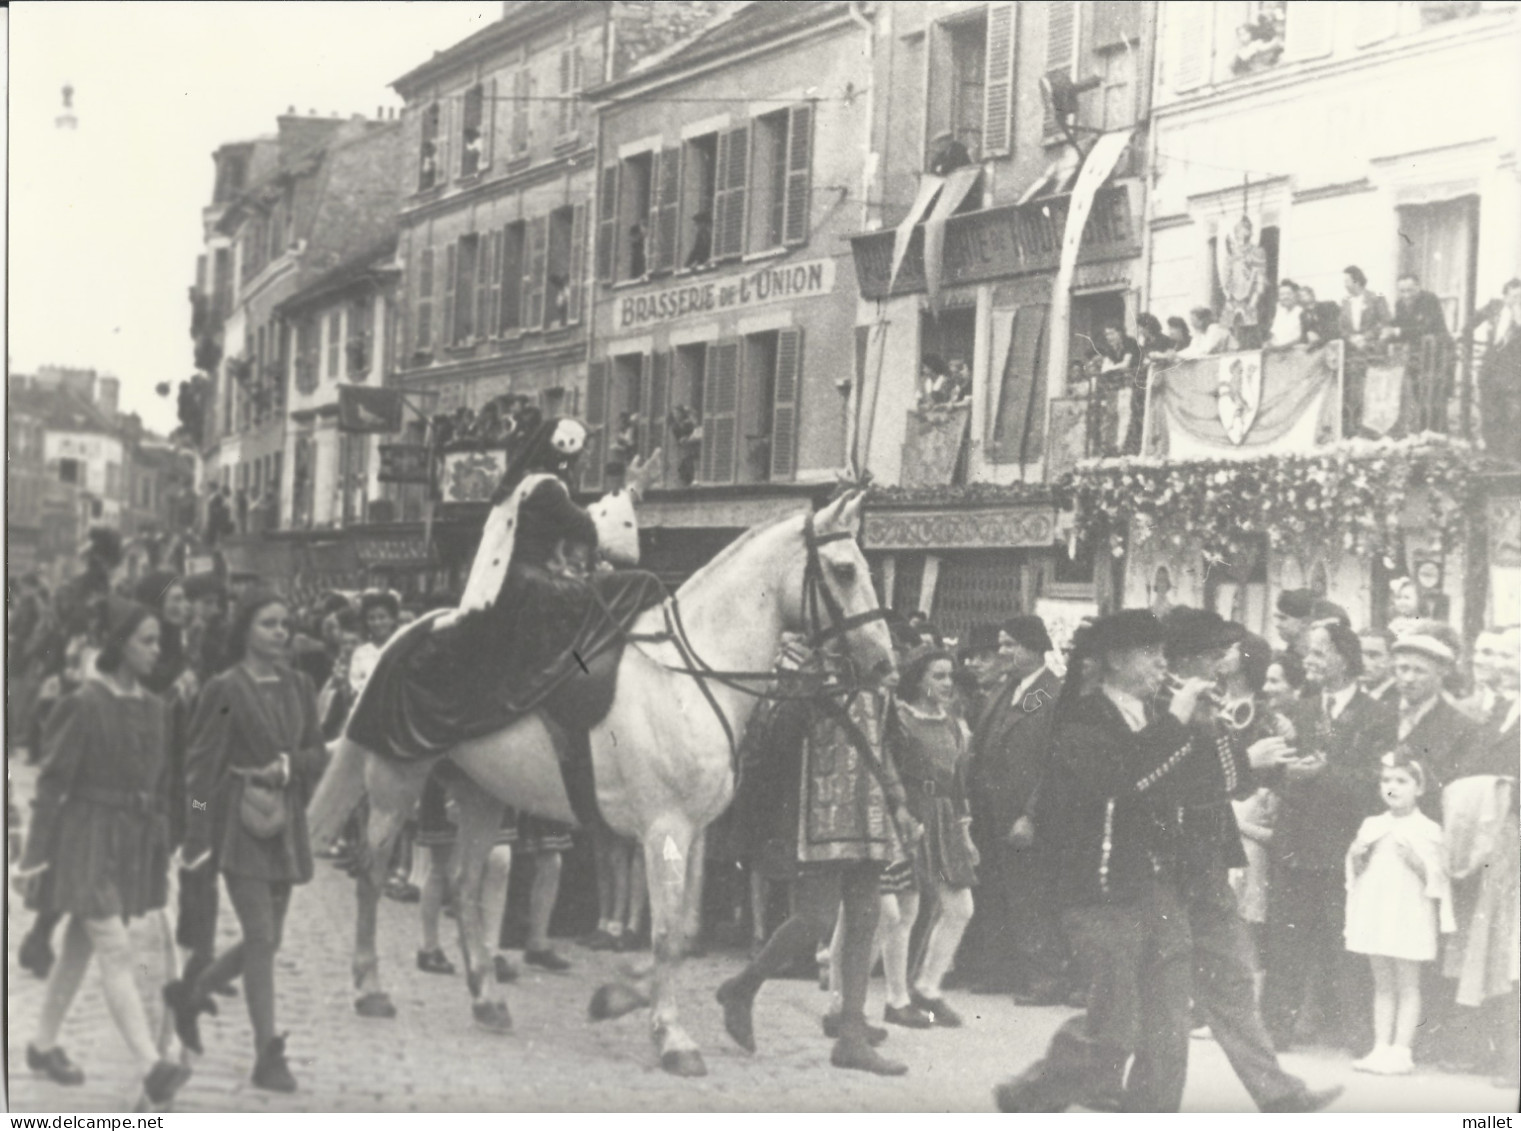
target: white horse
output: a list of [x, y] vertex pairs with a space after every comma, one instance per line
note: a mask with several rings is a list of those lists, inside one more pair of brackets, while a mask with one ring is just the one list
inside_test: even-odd
[[[893, 671], [891, 643], [856, 536], [863, 495], [851, 491], [815, 514], [786, 517], [744, 534], [680, 588], [676, 598], [643, 612], [629, 631], [635, 636], [654, 635], [675, 626], [677, 638], [629, 643], [621, 653], [612, 708], [589, 733], [597, 805], [612, 830], [638, 840], [643, 847], [649, 891], [654, 965], [650, 995], [652, 1035], [663, 1069], [678, 1075], [705, 1075], [702, 1055], [679, 1021], [674, 979], [683, 953], [684, 914], [694, 840], [728, 805], [734, 793], [734, 748], [756, 703], [753, 674], [770, 670], [784, 630], [808, 632], [814, 640], [840, 635], [857, 671], [878, 679]], [[537, 712], [498, 732], [463, 743], [446, 754], [481, 788], [453, 790], [459, 810], [461, 908], [459, 919], [476, 1022], [497, 1032], [510, 1029], [510, 1016], [500, 995], [488, 1000], [490, 957], [487, 935], [500, 925], [483, 923], [479, 902], [480, 880], [503, 806], [576, 824], [557, 760], [554, 725]], [[430, 764], [383, 758], [344, 738], [309, 807], [313, 844], [330, 840], [363, 796], [369, 797], [367, 868], [361, 869], [354, 972], [361, 1014], [394, 1017], [394, 1009], [381, 988], [375, 947], [376, 911], [393, 841], [422, 792]], [[753, 675], [750, 682], [692, 675], [694, 669]], [[600, 991], [593, 1016], [619, 1012]], [[622, 1012], [644, 997], [626, 993]]]

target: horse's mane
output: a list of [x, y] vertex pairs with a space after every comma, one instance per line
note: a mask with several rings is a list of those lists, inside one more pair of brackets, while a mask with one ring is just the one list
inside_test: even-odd
[[750, 528], [720, 551], [707, 563], [694, 572], [682, 588], [695, 586], [706, 580], [710, 574], [724, 568], [731, 559], [739, 554], [755, 540], [781, 524], [801, 517], [800, 513], [779, 517], [761, 525]]

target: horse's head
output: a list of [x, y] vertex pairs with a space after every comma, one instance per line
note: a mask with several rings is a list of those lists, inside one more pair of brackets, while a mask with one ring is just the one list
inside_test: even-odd
[[809, 635], [810, 647], [839, 639], [857, 672], [870, 679], [886, 678], [895, 668], [890, 636], [872, 584], [869, 569], [857, 540], [864, 492], [851, 490], [805, 520], [802, 532], [806, 554], [799, 587], [787, 586], [789, 607], [785, 611], [789, 624]]

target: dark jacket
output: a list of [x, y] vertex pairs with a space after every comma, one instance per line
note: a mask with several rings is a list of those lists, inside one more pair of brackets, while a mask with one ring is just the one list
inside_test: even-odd
[[1061, 709], [1063, 715], [1055, 721], [1051, 761], [1035, 805], [1036, 836], [1049, 848], [1056, 863], [1056, 897], [1062, 907], [1129, 902], [1138, 897], [1143, 882], [1158, 869], [1176, 866], [1176, 843], [1162, 814], [1177, 800], [1171, 789], [1196, 751], [1192, 731], [1165, 712], [1139, 732], [1132, 732], [1117, 708], [1102, 692], [1094, 692]]
[[1395, 711], [1371, 698], [1360, 687], [1337, 719], [1327, 717], [1322, 699], [1304, 700], [1294, 719], [1299, 754], [1325, 753], [1326, 768], [1312, 779], [1295, 782], [1280, 780], [1273, 785], [1282, 800], [1270, 847], [1274, 861], [1292, 868], [1335, 871], [1344, 868], [1346, 852], [1365, 817], [1377, 814], [1382, 808], [1378, 791], [1379, 759], [1395, 745]]
[[1484, 742], [1483, 727], [1439, 696], [1436, 702], [1405, 739], [1399, 740], [1422, 766], [1426, 774], [1426, 789], [1419, 806], [1430, 818], [1441, 822], [1441, 793], [1446, 784], [1455, 778], [1461, 764], [1471, 750], [1477, 749]]
[[1024, 679], [1011, 675], [996, 687], [978, 716], [974, 730], [969, 782], [977, 824], [989, 822], [991, 836], [1004, 837], [1018, 818], [1032, 813], [1032, 804], [1050, 761], [1054, 704], [1061, 691], [1061, 679], [1048, 669], [1043, 669], [1018, 702], [1012, 697]]
[[1341, 337], [1348, 338], [1358, 333], [1368, 339], [1367, 349], [1379, 349], [1377, 339], [1381, 332], [1392, 320], [1388, 303], [1384, 296], [1368, 291], [1364, 293], [1364, 301], [1360, 318], [1354, 322], [1350, 295], [1342, 300], [1340, 307], [1340, 321]]
[[1423, 337], [1431, 335], [1444, 340], [1450, 338], [1450, 334], [1440, 300], [1434, 293], [1420, 290], [1410, 302], [1402, 298], [1397, 300], [1392, 324], [1397, 331], [1399, 340], [1408, 343], [1418, 343]]

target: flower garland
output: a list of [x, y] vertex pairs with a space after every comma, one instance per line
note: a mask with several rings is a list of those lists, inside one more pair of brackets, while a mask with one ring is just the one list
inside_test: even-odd
[[1051, 503], [1053, 497], [1052, 488], [1044, 483], [1017, 483], [1004, 485], [982, 482], [964, 484], [908, 487], [898, 486], [873, 486], [871, 492], [871, 505], [993, 505]]
[[1256, 459], [1180, 462], [1134, 457], [1083, 462], [1058, 485], [1059, 500], [1075, 511], [1075, 530], [1080, 539], [1107, 537], [1112, 555], [1124, 555], [1127, 535], [1140, 546], [1157, 539], [1176, 548], [1195, 544], [1205, 555], [1239, 561], [1264, 540], [1273, 552], [1314, 547], [1330, 552], [1385, 553], [1394, 543], [1412, 493], [1429, 488], [1431, 524], [1450, 548], [1476, 495], [1476, 461], [1467, 444], [1444, 435], [1427, 433], [1399, 440], [1350, 440], [1310, 454], [1268, 456]]

